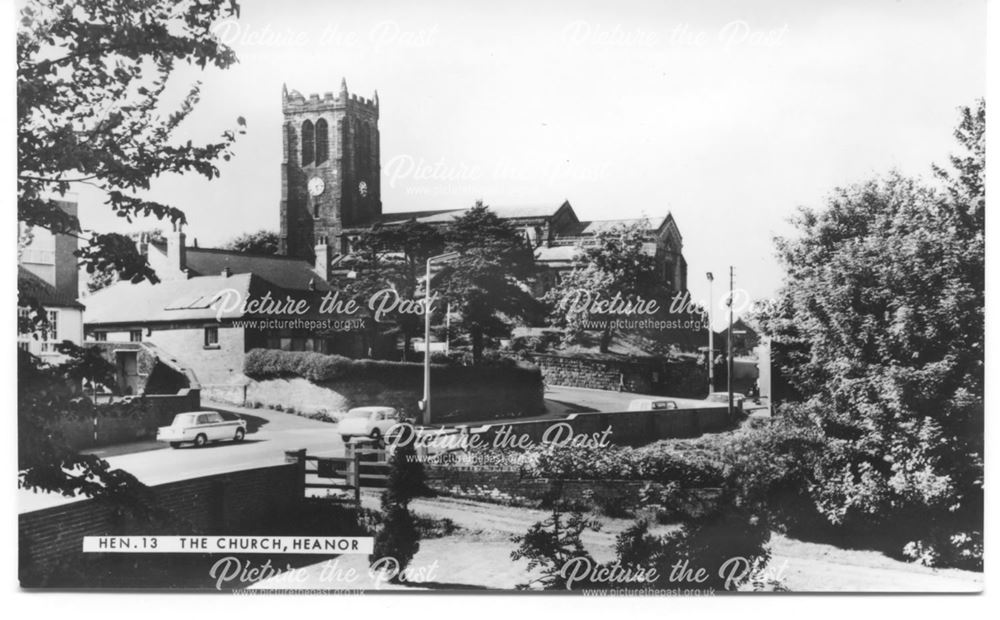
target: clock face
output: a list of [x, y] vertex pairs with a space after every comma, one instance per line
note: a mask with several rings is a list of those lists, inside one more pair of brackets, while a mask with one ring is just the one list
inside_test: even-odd
[[366, 182], [365, 181], [361, 181], [358, 187], [360, 195], [363, 197], [367, 196], [368, 192], [368, 187]]
[[311, 196], [318, 196], [323, 193], [325, 187], [325, 183], [321, 178], [317, 177], [313, 177], [308, 183], [308, 190]]

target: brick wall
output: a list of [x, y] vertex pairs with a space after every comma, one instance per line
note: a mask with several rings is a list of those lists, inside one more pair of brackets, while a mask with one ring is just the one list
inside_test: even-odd
[[[84, 536], [157, 534], [165, 535], [246, 533], [254, 531], [255, 526], [292, 507], [298, 500], [296, 465], [291, 464], [204, 477], [151, 487], [157, 506], [170, 510], [173, 517], [170, 525], [154, 525], [120, 514], [108, 503], [98, 500], [83, 500], [56, 507], [20, 514], [18, 519], [21, 580], [23, 586], [28, 575], [44, 574], [59, 565], [79, 560], [82, 555], [82, 540]], [[263, 536], [269, 532], [256, 532]]]

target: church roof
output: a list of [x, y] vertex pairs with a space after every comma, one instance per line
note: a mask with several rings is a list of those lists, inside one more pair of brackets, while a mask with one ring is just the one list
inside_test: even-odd
[[664, 215], [665, 217], [598, 220], [581, 222], [582, 228], [579, 235], [594, 235], [614, 228], [618, 226], [628, 226], [646, 220], [648, 223], [648, 230], [659, 230], [667, 219]]
[[[569, 201], [525, 205], [489, 206], [489, 210], [502, 219], [542, 219], [552, 217]], [[387, 225], [402, 223], [414, 219], [420, 223], [433, 224], [443, 224], [463, 215], [471, 209], [471, 208], [388, 213], [382, 215], [378, 222]]]

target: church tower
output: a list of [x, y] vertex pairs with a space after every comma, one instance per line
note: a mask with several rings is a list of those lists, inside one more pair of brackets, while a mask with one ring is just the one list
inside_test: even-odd
[[[342, 237], [343, 228], [361, 227], [377, 221], [381, 215], [379, 140], [379, 107], [377, 91], [371, 100], [348, 94], [346, 80], [342, 80], [339, 95], [327, 92], [321, 97], [315, 93], [306, 98], [295, 90], [282, 92], [283, 130], [282, 191], [280, 211], [281, 252], [286, 255], [300, 257], [328, 268], [330, 255], [348, 251], [348, 240]], [[322, 251], [326, 257], [317, 256]]]

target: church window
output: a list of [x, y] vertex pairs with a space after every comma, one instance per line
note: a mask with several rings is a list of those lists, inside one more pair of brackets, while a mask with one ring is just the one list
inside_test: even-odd
[[302, 126], [302, 165], [308, 165], [312, 163], [314, 159], [315, 146], [314, 139], [314, 127], [312, 121], [306, 120]]
[[317, 164], [325, 162], [329, 156], [329, 148], [328, 127], [327, 123], [324, 119], [320, 119], [316, 122], [315, 129], [315, 160]]

